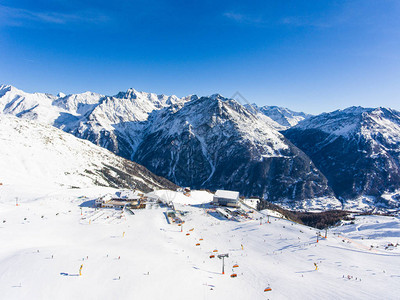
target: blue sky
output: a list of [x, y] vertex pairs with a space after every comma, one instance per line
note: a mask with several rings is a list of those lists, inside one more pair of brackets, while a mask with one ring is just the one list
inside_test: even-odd
[[0, 0], [0, 82], [13, 85], [27, 92], [76, 93], [88, 90], [110, 95], [131, 87], [143, 91], [184, 96], [189, 94], [208, 95], [218, 92], [229, 98], [238, 90], [247, 100], [261, 105], [277, 105], [312, 113], [318, 113], [356, 105], [371, 107], [384, 106], [400, 110], [400, 0], [359, 0], [337, 1], [333, 0], [219, 1], [156, 1], [34, 0]]

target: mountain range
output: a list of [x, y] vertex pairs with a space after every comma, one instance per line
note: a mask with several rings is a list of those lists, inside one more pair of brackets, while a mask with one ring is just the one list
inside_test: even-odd
[[370, 206], [381, 205], [387, 207], [397, 207], [399, 202], [395, 196], [400, 184], [398, 172], [399, 160], [398, 146], [400, 133], [399, 113], [390, 109], [351, 108], [315, 116], [274, 106], [257, 107], [253, 105], [251, 109], [218, 94], [204, 97], [193, 95], [182, 98], [141, 92], [131, 89], [110, 97], [90, 92], [70, 95], [60, 94], [56, 96], [41, 93], [29, 94], [8, 85], [1, 85], [0, 90], [0, 112], [54, 126], [109, 150], [118, 155], [141, 164], [156, 174], [164, 177], [179, 185], [214, 190], [220, 188], [238, 190], [244, 196], [256, 196], [294, 208], [341, 208], [354, 199], [373, 198]]

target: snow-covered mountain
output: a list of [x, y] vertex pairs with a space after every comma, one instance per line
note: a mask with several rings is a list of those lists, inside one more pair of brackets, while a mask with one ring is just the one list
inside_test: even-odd
[[269, 118], [259, 113], [253, 113], [235, 101], [226, 99], [219, 95], [200, 98], [192, 96], [182, 98], [138, 92], [132, 89], [113, 96], [106, 96], [90, 93], [70, 95], [27, 94], [11, 86], [0, 86], [0, 102], [2, 111], [23, 118], [33, 119], [53, 125], [80, 138], [86, 139], [123, 157], [139, 162], [153, 171], [181, 185], [203, 188], [229, 188], [239, 190], [242, 194], [264, 196], [271, 200], [296, 200], [320, 197], [330, 197], [332, 193], [325, 178], [305, 155], [283, 137], [276, 129], [276, 123]]
[[142, 166], [118, 156], [87, 141], [79, 139], [52, 126], [14, 117], [10, 115], [0, 114], [0, 161], [0, 181], [4, 184], [24, 184], [38, 186], [86, 187], [97, 186], [126, 187], [135, 187], [143, 191], [148, 191], [161, 188], [177, 188], [174, 184], [163, 178], [156, 176]]
[[155, 110], [160, 109], [188, 101], [192, 97], [179, 98], [175, 96], [158, 95], [151, 93], [139, 92], [133, 89], [129, 89], [125, 92], [121, 92], [114, 96], [105, 96], [100, 94], [89, 92], [67, 95], [60, 93], [56, 96], [44, 93], [27, 93], [10, 85], [0, 85], [0, 111], [18, 116], [24, 118], [37, 120], [41, 122], [46, 122], [50, 124], [59, 123], [59, 119], [67, 118], [65, 114], [73, 116], [81, 121], [85, 121], [90, 114], [104, 114], [107, 118], [108, 124], [101, 124], [104, 126], [111, 126], [116, 123], [134, 121], [145, 121], [149, 113]]
[[[285, 136], [306, 153], [329, 180], [329, 184], [337, 196], [345, 199], [368, 195], [378, 197], [385, 193], [393, 193], [400, 189], [400, 112], [386, 108], [373, 108], [351, 107], [344, 110], [339, 110], [310, 118], [284, 132]], [[390, 203], [392, 207], [400, 204], [398, 200]], [[385, 201], [381, 199], [383, 205]]]
[[255, 104], [252, 104], [252, 106], [263, 114], [283, 127], [278, 129], [287, 129], [296, 125], [300, 122], [312, 116], [303, 112], [296, 112], [291, 110], [287, 108], [275, 106], [265, 106], [259, 107]]
[[306, 155], [286, 140], [284, 136], [261, 118], [251, 112], [234, 100], [229, 100], [217, 94], [210, 97], [203, 97], [188, 103], [179, 110], [174, 112], [172, 107], [155, 113], [149, 118], [150, 125], [145, 131], [145, 136], [135, 155], [134, 160], [146, 166], [152, 171], [173, 181], [180, 185], [212, 189], [223, 188], [237, 190], [246, 195], [261, 196], [272, 201], [285, 199], [298, 200], [332, 196], [331, 191], [324, 176], [315, 167]]
[[[0, 110], [4, 113], [53, 125], [80, 138], [86, 139], [123, 157], [140, 163], [156, 174], [163, 176], [179, 185], [212, 189], [224, 188], [238, 190], [244, 195], [261, 196], [273, 201], [279, 201], [290, 207], [316, 206], [312, 199], [320, 199], [318, 207], [339, 206], [334, 196], [344, 199], [356, 199], [361, 196], [385, 196], [384, 203], [390, 202], [398, 205], [399, 201], [388, 195], [394, 195], [400, 187], [399, 155], [400, 135], [399, 113], [393, 110], [355, 107], [311, 117], [307, 115], [276, 107], [263, 107], [254, 111], [219, 95], [207, 97], [188, 96], [183, 98], [140, 92], [131, 89], [111, 97], [89, 92], [72, 95], [29, 94], [10, 86], [2, 85], [0, 89]], [[284, 132], [286, 139], [278, 130], [297, 124]]]
[[121, 92], [114, 96], [106, 96], [90, 92], [78, 94], [65, 95], [61, 93], [56, 96], [42, 93], [27, 93], [9, 85], [0, 85], [0, 109], [3, 113], [12, 114], [18, 117], [53, 125], [80, 138], [86, 139], [119, 155], [129, 159], [135, 151], [138, 144], [141, 140], [141, 134], [144, 123], [151, 112], [167, 107], [174, 106], [178, 107], [196, 96], [180, 98], [175, 96], [157, 95], [152, 93], [138, 92], [133, 89], [129, 89], [125, 92]]

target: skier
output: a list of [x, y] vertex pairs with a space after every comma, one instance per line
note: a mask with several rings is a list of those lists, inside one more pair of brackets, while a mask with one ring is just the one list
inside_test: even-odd
[[81, 265], [79, 271], [79, 276], [83, 275], [82, 274], [82, 271], [83, 265]]
[[314, 262], [315, 270], [318, 270], [318, 265], [315, 263]]

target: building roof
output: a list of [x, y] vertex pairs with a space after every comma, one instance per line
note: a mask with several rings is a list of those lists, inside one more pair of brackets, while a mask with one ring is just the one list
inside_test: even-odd
[[238, 199], [239, 195], [239, 192], [235, 191], [221, 190], [217, 190], [215, 194], [215, 197], [229, 199]]

